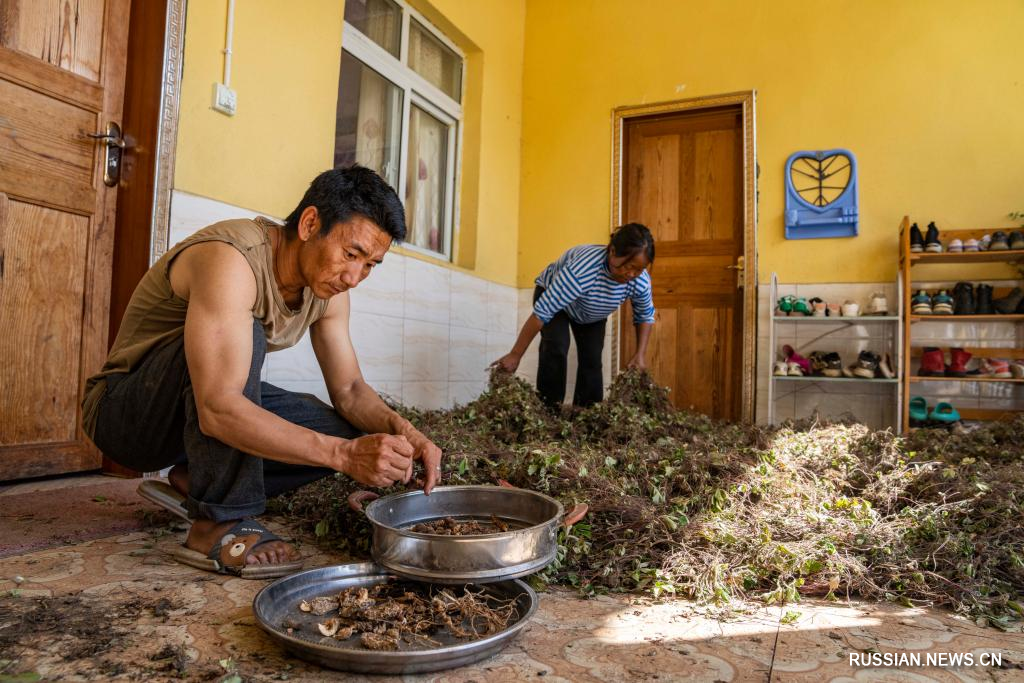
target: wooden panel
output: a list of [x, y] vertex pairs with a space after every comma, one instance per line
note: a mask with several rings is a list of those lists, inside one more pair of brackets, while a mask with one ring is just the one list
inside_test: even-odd
[[691, 240], [735, 240], [742, 237], [742, 175], [736, 171], [742, 168], [741, 150], [742, 146], [738, 128], [700, 132], [693, 136], [696, 158], [695, 184], [684, 197], [689, 203], [693, 216]]
[[96, 450], [80, 442], [63, 443], [13, 447], [5, 447], [0, 462], [0, 482], [18, 479], [31, 478], [63, 473], [94, 470], [100, 466], [100, 456]]
[[[674, 241], [679, 238], [678, 209], [680, 181], [679, 174], [680, 159], [679, 138], [678, 134], [645, 137], [640, 135], [634, 136], [634, 142], [639, 148], [632, 157], [638, 161], [628, 171], [637, 190], [630, 195], [629, 215], [643, 215], [646, 220], [645, 224], [651, 231], [657, 242]], [[651, 178], [654, 182], [645, 182], [645, 178]]]
[[0, 45], [25, 53], [44, 62], [95, 81], [99, 79], [103, 30], [104, 0], [0, 0]]
[[0, 356], [4, 361], [5, 390], [0, 393], [0, 443], [29, 443], [73, 441], [76, 434], [80, 365], [82, 310], [88, 219], [15, 201], [8, 201], [0, 231], [0, 251], [3, 255], [3, 267], [0, 281]]
[[26, 87], [0, 79], [0, 169], [4, 177], [4, 192], [52, 206], [68, 208], [83, 213], [91, 213], [95, 207], [95, 193], [92, 187], [97, 144], [86, 135], [98, 126], [96, 114], [36, 92]]
[[91, 111], [98, 111], [102, 110], [103, 88], [94, 82], [40, 61], [22, 53], [0, 46], [0, 74], [3, 78], [22, 84], [66, 102], [77, 104]]

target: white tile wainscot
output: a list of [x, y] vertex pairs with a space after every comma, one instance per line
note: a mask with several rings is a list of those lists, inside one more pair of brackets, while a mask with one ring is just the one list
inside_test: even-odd
[[[350, 332], [364, 378], [374, 389], [398, 402], [423, 408], [445, 408], [470, 402], [486, 389], [487, 365], [510, 349], [515, 338], [519, 291], [514, 287], [495, 283], [422, 259], [392, 251], [357, 288], [350, 291], [351, 313]], [[267, 355], [262, 379], [283, 388], [315, 395], [327, 402], [329, 398], [308, 335], [297, 346]], [[172, 245], [208, 225], [226, 219], [256, 217], [258, 212], [177, 190], [172, 195], [170, 241]]]

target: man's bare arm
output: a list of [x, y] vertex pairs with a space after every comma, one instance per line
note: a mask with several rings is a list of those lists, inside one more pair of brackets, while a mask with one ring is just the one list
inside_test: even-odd
[[243, 394], [252, 362], [253, 317], [251, 309], [256, 296], [255, 276], [243, 256], [228, 244], [211, 242], [190, 247], [174, 261], [170, 275], [172, 288], [189, 302], [185, 326], [185, 350], [202, 432], [244, 452], [282, 462], [327, 467], [343, 472], [363, 483], [384, 487], [404, 477], [411, 464], [412, 447], [403, 439], [347, 440], [322, 434], [291, 423], [261, 408]]
[[347, 293], [333, 298], [324, 317], [311, 327], [312, 344], [323, 373], [332, 402], [337, 412], [356, 427], [366, 432], [402, 435], [414, 446], [414, 458], [423, 460], [425, 480], [424, 490], [428, 494], [438, 479], [442, 451], [409, 422], [387, 406], [363, 378], [349, 332], [349, 299]]

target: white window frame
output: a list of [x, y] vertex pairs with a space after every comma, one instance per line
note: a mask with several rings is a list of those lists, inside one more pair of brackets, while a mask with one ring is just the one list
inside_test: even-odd
[[462, 105], [425, 79], [408, 66], [408, 47], [412, 19], [416, 19], [419, 24], [458, 56], [462, 63], [460, 82], [460, 99], [464, 101], [466, 74], [466, 62], [464, 53], [422, 15], [402, 0], [392, 0], [402, 10], [400, 55], [398, 59], [347, 22], [343, 22], [342, 49], [348, 52], [366, 67], [375, 71], [403, 92], [400, 150], [397, 193], [404, 199], [408, 170], [407, 165], [411, 107], [413, 103], [448, 126], [448, 136], [443, 213], [445, 238], [442, 251], [436, 251], [407, 242], [401, 243], [403, 248], [435, 258], [442, 257], [448, 261], [452, 260], [453, 239], [458, 228], [459, 216], [457, 195], [460, 184], [463, 110]]

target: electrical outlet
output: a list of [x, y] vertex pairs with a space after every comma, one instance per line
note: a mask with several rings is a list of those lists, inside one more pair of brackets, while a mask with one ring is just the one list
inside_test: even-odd
[[213, 109], [230, 116], [235, 115], [237, 108], [237, 95], [235, 91], [221, 83], [215, 83], [213, 102]]

